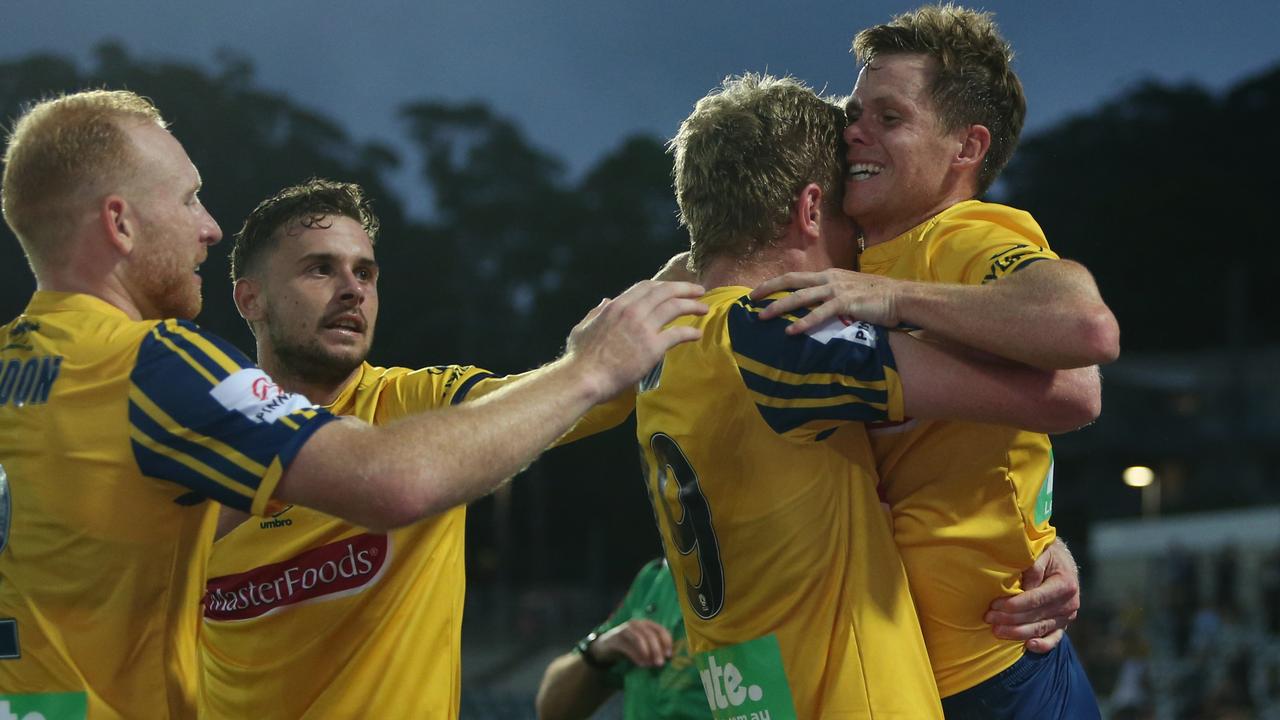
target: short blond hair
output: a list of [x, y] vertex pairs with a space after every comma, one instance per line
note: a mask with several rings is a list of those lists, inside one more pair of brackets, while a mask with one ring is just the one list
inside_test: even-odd
[[891, 22], [862, 30], [854, 39], [853, 50], [859, 62], [869, 66], [880, 55], [921, 54], [934, 59], [936, 71], [930, 85], [930, 92], [943, 129], [948, 132], [975, 124], [986, 126], [991, 134], [991, 142], [978, 177], [978, 194], [987, 190], [1011, 158], [1018, 142], [1026, 114], [1026, 101], [1022, 84], [1011, 66], [1014, 54], [1009, 43], [1002, 37], [991, 13], [973, 10], [948, 3], [926, 6], [894, 17]]
[[157, 109], [149, 100], [127, 90], [90, 90], [46, 99], [31, 106], [15, 123], [5, 148], [3, 181], [0, 185], [0, 201], [5, 219], [30, 259], [58, 254], [68, 208], [87, 193], [100, 193], [111, 184], [133, 174], [137, 161], [124, 123], [129, 120], [168, 127]]
[[839, 208], [843, 186], [842, 132], [846, 122], [845, 113], [795, 78], [753, 74], [726, 78], [721, 85], [699, 101], [668, 146], [674, 157], [674, 181], [681, 222], [689, 231], [691, 244], [690, 263], [700, 273], [714, 256], [746, 258], [778, 240], [790, 218], [795, 199], [806, 184], [815, 183], [822, 189], [828, 207]]

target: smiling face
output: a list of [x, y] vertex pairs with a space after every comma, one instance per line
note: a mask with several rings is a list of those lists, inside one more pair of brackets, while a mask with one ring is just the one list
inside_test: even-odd
[[202, 280], [196, 271], [208, 255], [208, 247], [221, 239], [222, 231], [199, 200], [200, 176], [179, 142], [166, 130], [151, 122], [133, 124], [128, 130], [137, 154], [137, 169], [127, 191], [131, 217], [136, 222], [137, 240], [130, 253], [124, 276], [141, 317], [194, 319], [202, 307]]
[[371, 346], [379, 306], [377, 290], [378, 271], [371, 239], [358, 222], [346, 216], [309, 217], [307, 227], [295, 220], [275, 231], [275, 243], [257, 270], [241, 280], [255, 289], [247, 303], [237, 294], [242, 313], [249, 319], [258, 338], [260, 363], [273, 373], [295, 377], [309, 384], [336, 387], [346, 380], [366, 358]]
[[843, 132], [848, 146], [848, 163], [843, 208], [867, 233], [868, 243], [890, 239], [922, 222], [954, 202], [956, 177], [951, 166], [964, 144], [964, 130], [945, 133], [929, 92], [933, 60], [921, 54], [894, 54], [879, 56], [862, 69], [852, 95], [863, 109]]

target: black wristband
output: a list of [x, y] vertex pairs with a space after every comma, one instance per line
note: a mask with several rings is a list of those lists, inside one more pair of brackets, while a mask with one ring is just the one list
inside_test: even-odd
[[595, 670], [602, 671], [606, 671], [612, 668], [616, 661], [610, 662], [605, 662], [596, 657], [591, 651], [591, 647], [598, 638], [598, 633], [592, 631], [575, 645], [575, 651], [580, 655], [584, 663]]

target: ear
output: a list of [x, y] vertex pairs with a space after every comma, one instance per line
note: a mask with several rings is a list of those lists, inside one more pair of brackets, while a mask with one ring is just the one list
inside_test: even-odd
[[108, 195], [102, 201], [98, 211], [99, 215], [99, 222], [109, 243], [117, 249], [119, 253], [126, 256], [130, 254], [138, 241], [138, 224], [127, 201], [118, 195]]
[[951, 164], [958, 169], [978, 173], [984, 160], [991, 143], [991, 134], [988, 128], [979, 124], [973, 124], [963, 130], [963, 135], [960, 139], [960, 149]]
[[809, 183], [801, 189], [795, 201], [795, 215], [793, 219], [797, 228], [804, 235], [814, 239], [821, 236], [822, 229], [823, 191], [816, 183]]
[[252, 329], [252, 323], [262, 320], [265, 316], [262, 300], [260, 284], [255, 279], [245, 276], [236, 281], [233, 287], [233, 298], [238, 311], [242, 318], [249, 322]]

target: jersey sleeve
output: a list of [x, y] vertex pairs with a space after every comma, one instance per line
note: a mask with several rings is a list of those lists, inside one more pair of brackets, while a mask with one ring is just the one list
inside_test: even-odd
[[130, 378], [128, 414], [133, 455], [143, 475], [184, 485], [198, 495], [243, 511], [263, 514], [280, 478], [305, 442], [320, 427], [336, 418], [299, 395], [284, 392], [233, 346], [186, 321], [169, 320], [156, 324], [142, 341]]
[[940, 225], [929, 241], [929, 266], [933, 281], [977, 285], [1000, 279], [1042, 260], [1055, 260], [1059, 257], [1049, 248], [1043, 232], [1036, 221], [1026, 212], [998, 205], [980, 204], [975, 207], [967, 207]]
[[393, 387], [393, 411], [388, 419], [426, 410], [437, 409], [458, 404], [470, 397], [494, 378], [493, 372], [472, 366], [447, 365], [427, 367], [407, 373], [396, 378]]
[[773, 300], [755, 303], [744, 296], [729, 310], [727, 323], [733, 355], [745, 385], [764, 421], [777, 433], [799, 441], [822, 440], [842, 425], [852, 422], [894, 421], [903, 419], [902, 389], [889, 342], [888, 329], [859, 321], [848, 323], [836, 318], [800, 335], [787, 335], [784, 329], [803, 312], [762, 321], [757, 314]]
[[637, 389], [633, 384], [613, 398], [595, 406], [590, 410], [563, 436], [552, 445], [558, 447], [616, 427], [626, 421], [635, 408]]

